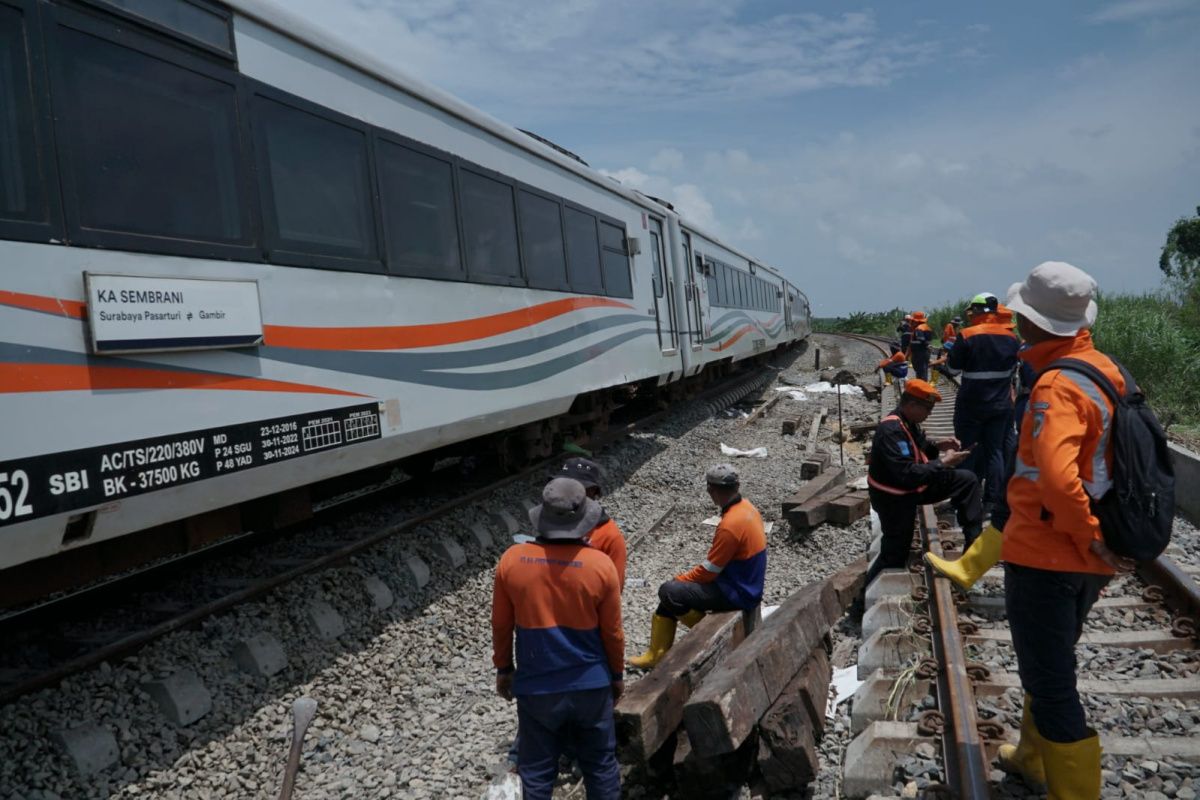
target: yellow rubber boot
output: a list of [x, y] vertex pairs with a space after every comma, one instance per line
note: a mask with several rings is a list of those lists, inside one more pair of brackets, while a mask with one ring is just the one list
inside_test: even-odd
[[986, 572], [1000, 560], [1003, 534], [992, 525], [988, 525], [958, 560], [944, 559], [930, 553], [924, 554], [924, 559], [937, 573], [948, 578], [965, 591], [969, 590]]
[[697, 610], [693, 610], [682, 616], [677, 620], [686, 626], [686, 627], [691, 628], [700, 622], [705, 616], [704, 612]]
[[1037, 731], [1032, 715], [1030, 698], [1027, 694], [1024, 700], [1022, 720], [1018, 744], [1015, 746], [1006, 744], [1000, 746], [998, 753], [998, 761], [1001, 769], [1011, 774], [1019, 775], [1030, 788], [1040, 790], [1045, 786], [1046, 777], [1040, 745], [1043, 741]]
[[650, 644], [646, 652], [641, 655], [628, 659], [628, 664], [634, 668], [649, 670], [656, 666], [673, 644], [677, 627], [677, 623], [675, 619], [656, 614], [652, 616]]
[[1068, 743], [1058, 743], [1040, 739], [1039, 746], [1043, 755], [1045, 769], [1048, 800], [1096, 800], [1100, 795], [1102, 781], [1101, 768], [1101, 749], [1098, 735], [1093, 730], [1088, 738]]
[[893, 382], [893, 377], [889, 372], [884, 374], [886, 384], [890, 386]]

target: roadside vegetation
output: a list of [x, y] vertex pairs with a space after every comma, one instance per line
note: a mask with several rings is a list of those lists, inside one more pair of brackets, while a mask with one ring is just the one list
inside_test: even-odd
[[[1194, 447], [1200, 444], [1200, 207], [1195, 217], [1180, 218], [1168, 233], [1159, 263], [1164, 278], [1160, 290], [1142, 295], [1103, 293], [1097, 298], [1099, 310], [1093, 333], [1097, 346], [1121, 362], [1135, 375], [1163, 424], [1174, 437]], [[846, 317], [814, 319], [814, 330], [819, 332], [868, 334], [894, 336], [896, 326], [907, 310], [898, 308], [880, 312], [856, 312]], [[925, 310], [937, 337], [946, 321], [963, 310], [966, 298]]]

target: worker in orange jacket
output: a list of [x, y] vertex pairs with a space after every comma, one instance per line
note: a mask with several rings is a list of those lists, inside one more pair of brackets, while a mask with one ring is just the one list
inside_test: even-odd
[[761, 515], [755, 507], [741, 495], [739, 475], [731, 465], [721, 464], [708, 469], [705, 475], [709, 497], [721, 509], [721, 518], [706, 558], [702, 563], [659, 586], [660, 603], [652, 619], [650, 644], [646, 652], [628, 660], [631, 666], [643, 669], [654, 668], [673, 644], [678, 621], [693, 627], [708, 611], [749, 610], [760, 604], [763, 594], [767, 559], [765, 531]]
[[493, 649], [497, 693], [507, 701], [516, 697], [520, 732], [519, 767], [523, 798], [551, 800], [563, 748], [568, 742], [584, 776], [588, 797], [619, 800], [620, 777], [615, 755], [613, 704], [623, 691], [624, 649], [621, 615], [621, 597], [616, 569], [610, 558], [582, 541], [596, 526], [602, 511], [577, 480], [555, 477], [543, 489], [542, 503], [529, 512], [537, 540], [512, 545], [502, 556], [495, 572], [492, 615]]
[[1080, 359], [1098, 368], [1122, 394], [1127, 390], [1120, 369], [1093, 345], [1089, 330], [1096, 320], [1095, 281], [1084, 271], [1064, 262], [1045, 262], [1009, 290], [1008, 306], [1018, 314], [1019, 332], [1028, 345], [1020, 357], [1038, 373], [1021, 426], [1014, 473], [1008, 485], [1007, 500], [1011, 513], [1003, 532], [1002, 556], [1007, 565], [1005, 581], [1006, 610], [1025, 698], [1019, 744], [1000, 748], [1001, 765], [1035, 784], [1045, 783], [1050, 797], [1059, 800], [1096, 800], [1101, 788], [1100, 742], [1096, 732], [1089, 728], [1076, 686], [1075, 647], [1089, 611], [1114, 573], [1131, 571], [1133, 563], [1112, 553], [1105, 545], [1097, 517], [1091, 512], [1091, 500], [1102, 496], [1110, 486], [1112, 405], [1102, 389], [1078, 372], [1047, 368], [1059, 358]]
[[[587, 535], [586, 540], [589, 545], [609, 556], [617, 571], [621, 590], [625, 585], [627, 558], [627, 547], [625, 538], [617, 524], [601, 506], [601, 518], [594, 529]], [[603, 494], [602, 481], [602, 471], [599, 465], [589, 459], [581, 457], [575, 457], [567, 460], [561, 467], [559, 475], [579, 481], [584, 487], [588, 497], [599, 502]]]
[[913, 326], [908, 349], [909, 359], [913, 366], [914, 373], [917, 378], [926, 381], [929, 377], [929, 371], [930, 351], [934, 335], [932, 329], [928, 324], [927, 315], [922, 311], [914, 311], [911, 316]]

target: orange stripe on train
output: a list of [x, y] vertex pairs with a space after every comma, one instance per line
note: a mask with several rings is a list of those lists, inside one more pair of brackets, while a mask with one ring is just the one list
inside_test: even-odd
[[0, 371], [0, 393], [157, 389], [222, 390], [322, 394], [361, 397], [366, 395], [331, 388], [240, 376], [208, 373], [169, 371], [124, 367], [24, 363], [7, 363]]
[[746, 325], [741, 328], [729, 339], [717, 347], [709, 348], [710, 351], [719, 352], [729, 348], [745, 335], [755, 330], [755, 326], [751, 325]]
[[384, 350], [418, 348], [452, 344], [481, 339], [514, 331], [584, 308], [633, 308], [629, 304], [601, 297], [572, 297], [497, 314], [450, 322], [400, 326], [372, 327], [308, 327], [273, 325], [264, 325], [264, 343], [270, 346], [322, 350]]
[[86, 306], [84, 302], [0, 290], [0, 305], [5, 305], [78, 319], [84, 319], [86, 312]]

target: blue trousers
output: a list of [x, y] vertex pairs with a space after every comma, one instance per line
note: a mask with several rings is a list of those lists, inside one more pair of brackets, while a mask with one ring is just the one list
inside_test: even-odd
[[983, 487], [983, 502], [993, 506], [1003, 498], [1005, 491], [1005, 448], [1014, 444], [1012, 410], [1007, 408], [996, 411], [979, 411], [958, 403], [955, 409], [954, 420], [955, 434], [965, 448], [974, 445], [974, 449], [962, 466], [975, 473]]
[[1082, 632], [1084, 622], [1091, 608], [1111, 578], [1105, 575], [1049, 571], [1007, 563], [1005, 574], [1005, 604], [1022, 685], [1027, 695], [1032, 698], [1031, 710], [1039, 735], [1052, 742], [1065, 743], [1078, 741], [1090, 735], [1084, 711], [1076, 686], [1076, 665], [1075, 646]]
[[913, 346], [910, 351], [911, 355], [911, 359], [916, 377], [922, 380], [928, 380], [929, 376], [929, 371], [930, 353], [928, 347], [919, 347]]
[[524, 800], [551, 800], [558, 772], [559, 758], [566, 747], [574, 753], [583, 774], [588, 800], [619, 800], [621, 794], [619, 769], [615, 753], [616, 741], [611, 687], [596, 689], [533, 695], [518, 695], [517, 700], [519, 727], [519, 772]]

